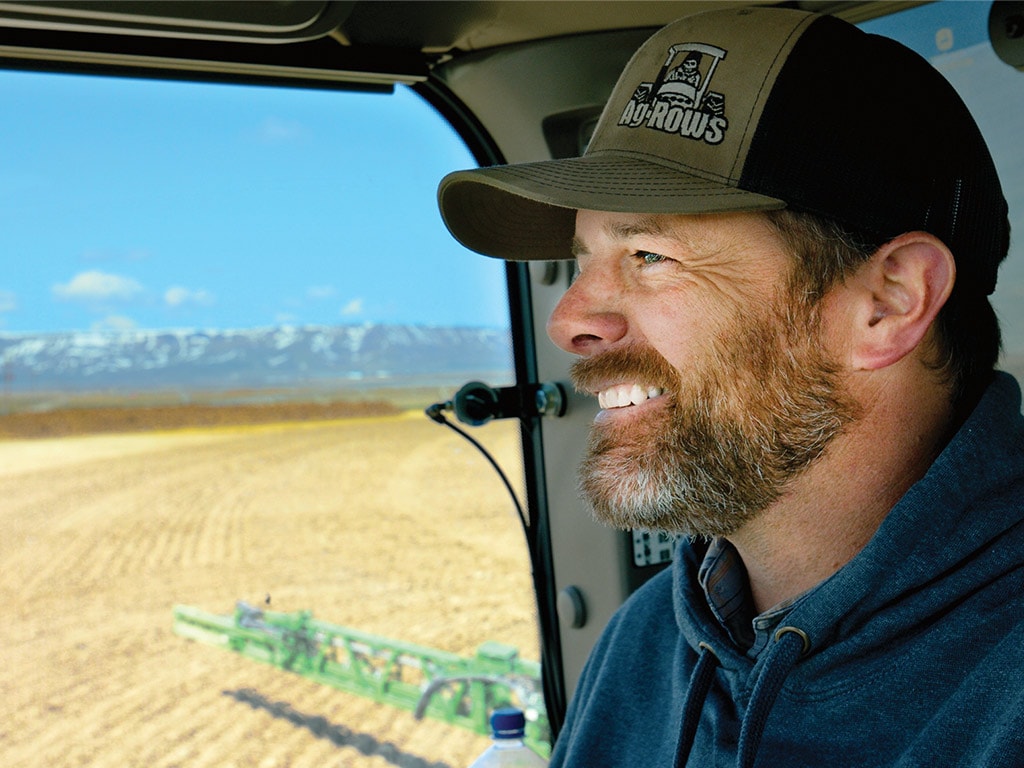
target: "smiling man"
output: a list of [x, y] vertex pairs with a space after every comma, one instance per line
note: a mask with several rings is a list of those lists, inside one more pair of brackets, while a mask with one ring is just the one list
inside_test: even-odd
[[[580, 487], [598, 519], [614, 526], [686, 533], [671, 569], [650, 581], [614, 616], [587, 664], [551, 760], [557, 766], [1007, 766], [1024, 764], [1024, 440], [1020, 390], [1013, 378], [995, 371], [1000, 331], [988, 299], [1009, 245], [1007, 209], [989, 152], [970, 114], [948, 84], [921, 58], [892, 41], [868, 35], [836, 19], [790, 10], [736, 8], [684, 18], [654, 35], [631, 60], [613, 92], [584, 157], [459, 172], [446, 177], [438, 191], [442, 213], [455, 238], [481, 253], [508, 259], [577, 259], [580, 273], [551, 316], [547, 330], [555, 343], [575, 356], [573, 383], [601, 404], [580, 469]], [[682, 91], [673, 73], [684, 61], [697, 62], [700, 90]]]

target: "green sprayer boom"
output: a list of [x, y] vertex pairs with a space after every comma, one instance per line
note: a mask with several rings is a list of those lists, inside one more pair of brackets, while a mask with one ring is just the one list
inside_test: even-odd
[[175, 606], [173, 630], [180, 636], [219, 647], [289, 671], [337, 689], [414, 712], [417, 718], [427, 716], [485, 735], [489, 733], [489, 716], [495, 708], [510, 705], [519, 706], [527, 715], [526, 743], [545, 758], [550, 753], [550, 734], [540, 682], [540, 664], [520, 658], [516, 647], [491, 641], [480, 646], [473, 658], [385, 638], [318, 620], [308, 611], [290, 613], [262, 610], [240, 601], [233, 615], [212, 614], [193, 607]]

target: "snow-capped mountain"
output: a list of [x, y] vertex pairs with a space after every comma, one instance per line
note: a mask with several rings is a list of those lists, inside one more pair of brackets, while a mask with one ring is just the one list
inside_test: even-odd
[[355, 326], [287, 326], [250, 330], [221, 330], [131, 331], [112, 333], [73, 332], [45, 334], [0, 333], [0, 373], [7, 391], [169, 388], [230, 388], [302, 386], [340, 380], [356, 383], [390, 383], [446, 381], [468, 375], [511, 371], [511, 348], [508, 330], [366, 324]]

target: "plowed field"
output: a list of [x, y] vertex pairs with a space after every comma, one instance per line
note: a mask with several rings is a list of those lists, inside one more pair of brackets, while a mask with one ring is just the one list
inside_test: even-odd
[[[499, 479], [478, 453], [452, 432], [417, 415], [302, 423], [0, 442], [0, 762], [7, 768], [22, 766], [258, 766], [453, 768], [466, 765], [487, 743], [473, 734], [307, 681], [299, 676], [173, 634], [171, 606], [184, 603], [217, 613], [230, 613], [238, 599], [284, 611], [308, 609], [325, 621], [467, 655], [488, 639], [518, 645], [524, 658], [538, 658], [527, 555], [513, 507]], [[516, 425], [495, 423], [473, 432], [514, 478], [520, 476]]]

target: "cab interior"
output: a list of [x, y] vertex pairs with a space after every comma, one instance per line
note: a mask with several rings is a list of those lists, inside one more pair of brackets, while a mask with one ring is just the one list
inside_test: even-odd
[[[654, 29], [678, 17], [735, 3], [678, 0], [522, 2], [515, 0], [400, 2], [297, 0], [293, 2], [119, 2], [0, 2], [0, 66], [7, 74], [34, 73], [153, 82], [207, 83], [337, 94], [414, 94], [448, 123], [476, 164], [514, 163], [580, 154], [615, 80], [631, 54]], [[483, 388], [513, 404], [498, 415], [514, 421], [521, 463], [513, 482], [522, 498], [545, 702], [553, 738], [589, 651], [609, 617], [632, 591], [670, 561], [671, 547], [654, 533], [613, 531], [595, 524], [577, 496], [574, 469], [597, 405], [572, 391], [567, 379], [571, 359], [544, 335], [546, 318], [573, 277], [571, 261], [500, 265], [510, 333], [510, 379], [505, 387]], [[933, 61], [953, 81], [974, 112], [996, 156], [1015, 234], [1024, 231], [1024, 70], [1024, 2], [841, 2], [797, 0], [779, 4], [834, 15], [902, 40]], [[1016, 237], [994, 298], [1005, 334], [1002, 368], [1024, 374], [1024, 248]], [[346, 179], [344, 167], [335, 169], [338, 193], [330, 205], [343, 209], [358, 180]], [[546, 384], [561, 398], [557, 409], [538, 407], [535, 400]], [[23, 270], [23, 260], [41, 257], [0, 254], [5, 273]], [[455, 257], [432, 265], [435, 271], [458, 272], [465, 262]], [[0, 755], [13, 737], [0, 729]], [[248, 268], [256, 273], [266, 266], [257, 259]], [[339, 259], [336, 270], [343, 277], [347, 263]], [[334, 160], [326, 155], [319, 160], [328, 169]], [[381, 281], [398, 279], [382, 270]], [[304, 184], [298, 169], [293, 184]]]

